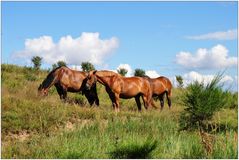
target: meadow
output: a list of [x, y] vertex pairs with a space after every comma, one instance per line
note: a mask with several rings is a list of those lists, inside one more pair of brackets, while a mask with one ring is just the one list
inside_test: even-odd
[[[121, 100], [120, 104], [121, 108], [120, 112], [116, 114], [112, 108], [111, 102], [102, 85], [98, 84], [97, 89], [101, 106], [90, 106], [87, 102], [86, 98], [79, 93], [68, 93], [68, 102], [65, 103], [60, 100], [54, 87], [51, 88], [48, 97], [37, 97], [37, 89], [39, 85], [47, 75], [47, 70], [42, 70], [36, 71], [31, 68], [12, 65], [1, 64], [1, 85], [2, 89], [1, 104], [1, 158], [69, 158], [143, 158], [213, 158], [238, 159], [238, 111], [237, 106], [228, 106], [215, 113], [211, 122], [212, 126], [210, 132], [206, 134], [212, 152], [208, 153], [205, 148], [198, 131], [180, 131], [179, 124], [179, 117], [184, 108], [180, 100], [185, 89], [173, 88], [172, 107], [170, 110], [166, 103], [163, 111], [154, 108], [138, 112], [134, 99], [126, 100]], [[160, 106], [159, 102], [155, 102], [157, 106]]]

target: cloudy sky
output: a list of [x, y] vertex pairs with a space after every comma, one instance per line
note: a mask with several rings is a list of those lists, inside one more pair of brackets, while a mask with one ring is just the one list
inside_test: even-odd
[[237, 90], [237, 80], [238, 82], [237, 69], [238, 52], [237, 45], [238, 38], [237, 17], [237, 2], [2, 2], [2, 63], [15, 64], [26, 66], [31, 66], [31, 57], [38, 55], [43, 57], [43, 68], [50, 68], [52, 64], [60, 60], [64, 60], [69, 66], [80, 70], [80, 64], [84, 61], [89, 61], [95, 65], [98, 70], [103, 69], [116, 70], [120, 68], [126, 68], [128, 72], [127, 76], [132, 76], [135, 69], [140, 68], [145, 70], [147, 75], [154, 77], [163, 75], [169, 77], [173, 82], [175, 75], [181, 75], [184, 79], [184, 83], [187, 84], [195, 80], [203, 81], [210, 81], [217, 72], [225, 71], [225, 76], [223, 80], [226, 84], [234, 90]]

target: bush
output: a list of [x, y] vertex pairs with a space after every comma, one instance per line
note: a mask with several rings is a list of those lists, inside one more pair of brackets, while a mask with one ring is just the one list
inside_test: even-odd
[[222, 75], [217, 75], [209, 84], [205, 85], [204, 82], [199, 83], [198, 81], [195, 82], [190, 85], [189, 85], [182, 98], [182, 102], [186, 107], [182, 113], [180, 117], [180, 128], [183, 129], [194, 129], [199, 127], [203, 127], [203, 129], [206, 125], [208, 119], [209, 121], [212, 117], [214, 112], [218, 111], [220, 109], [225, 106], [226, 102], [226, 95], [225, 97], [226, 92], [223, 91], [221, 86], [218, 85], [221, 79], [222, 79]]
[[93, 64], [89, 62], [82, 62], [81, 65], [82, 69], [84, 72], [88, 72], [92, 70], [95, 70], [95, 68]]
[[145, 71], [142, 69], [137, 68], [136, 70], [135, 68], [134, 76], [137, 76], [142, 77], [146, 76]]
[[227, 100], [226, 106], [225, 107], [232, 109], [238, 109], [237, 105], [238, 107], [238, 93], [237, 92], [235, 93], [227, 92], [226, 91], [225, 96]]
[[31, 60], [34, 65], [34, 69], [39, 70], [41, 66], [42, 62], [42, 57], [36, 56], [34, 56], [34, 58], [33, 56]]
[[127, 74], [128, 70], [124, 68], [121, 68], [117, 70], [118, 74], [123, 75], [121, 76], [125, 76]]

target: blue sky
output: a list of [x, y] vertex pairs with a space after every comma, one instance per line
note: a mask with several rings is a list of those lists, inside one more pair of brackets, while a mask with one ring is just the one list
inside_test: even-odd
[[[94, 63], [97, 69], [111, 69], [115, 70], [121, 64], [128, 64], [132, 70], [139, 68], [172, 78], [176, 75], [184, 75], [185, 79], [191, 80], [198, 76], [204, 77], [215, 74], [219, 71], [226, 69], [226, 75], [232, 78], [230, 82], [237, 82], [237, 64], [235, 64], [235, 58], [238, 52], [237, 47], [237, 14], [238, 10], [237, 6], [237, 2], [2, 2], [2, 63], [12, 63], [22, 65], [31, 65], [29, 62], [31, 56], [37, 55], [45, 57], [43, 68], [51, 67], [52, 63], [60, 57], [69, 64], [74, 65], [80, 65], [81, 61], [88, 60]], [[205, 57], [200, 60], [200, 56], [196, 57], [198, 50], [204, 48]], [[228, 62], [224, 63], [222, 59], [210, 56], [215, 53], [219, 58], [222, 53]], [[94, 43], [87, 45], [89, 37], [93, 38]], [[187, 59], [182, 51], [190, 54], [191, 58]], [[84, 39], [81, 33], [86, 33]], [[44, 49], [45, 45], [50, 47]], [[60, 43], [61, 39], [64, 43]], [[214, 47], [216, 51], [212, 51]], [[192, 65], [188, 62], [191, 61]]]

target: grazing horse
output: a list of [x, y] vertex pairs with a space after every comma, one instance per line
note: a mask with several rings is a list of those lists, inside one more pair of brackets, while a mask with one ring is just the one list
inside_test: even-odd
[[[171, 107], [171, 103], [172, 89], [172, 84], [169, 79], [163, 76], [161, 76], [157, 78], [151, 78], [147, 76], [143, 77], [147, 79], [150, 83], [152, 92], [152, 97], [157, 99], [158, 98], [159, 98], [161, 107], [161, 111], [163, 109], [164, 105], [164, 95], [166, 94], [167, 99], [169, 108]], [[154, 103], [152, 98], [151, 100], [151, 105], [157, 108]]]
[[151, 92], [150, 85], [149, 81], [141, 77], [124, 77], [118, 74], [111, 71], [90, 71], [87, 78], [86, 86], [89, 88], [96, 83], [97, 80], [100, 83], [105, 86], [106, 91], [108, 94], [112, 102], [114, 108], [116, 112], [119, 112], [119, 100], [120, 98], [127, 99], [132, 98], [134, 97], [137, 104], [138, 110], [141, 111], [141, 108], [140, 97], [142, 97], [144, 104], [145, 108], [147, 109], [150, 104], [151, 96], [152, 98]]
[[45, 79], [40, 85], [38, 89], [38, 94], [41, 95], [47, 95], [48, 93], [49, 88], [54, 85], [55, 86], [60, 97], [60, 99], [66, 100], [67, 94], [67, 92], [78, 92], [82, 91], [82, 92], [86, 97], [91, 106], [95, 103], [98, 107], [99, 105], [99, 99], [97, 94], [96, 85], [96, 83], [89, 91], [85, 88], [87, 73], [79, 71], [72, 70], [67, 67], [63, 66], [62, 67], [58, 67], [50, 72]]

